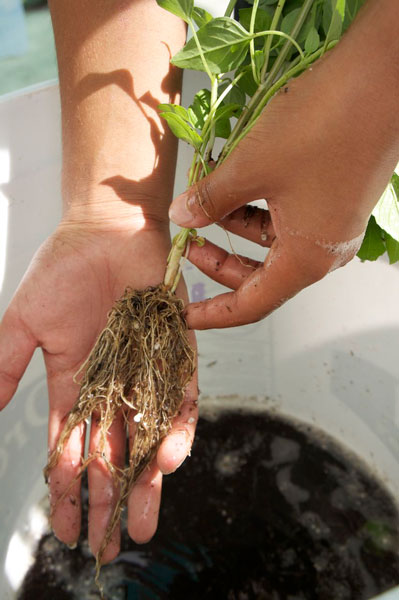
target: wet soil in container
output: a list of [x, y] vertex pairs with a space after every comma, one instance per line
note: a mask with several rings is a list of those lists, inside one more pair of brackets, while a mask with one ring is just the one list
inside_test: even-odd
[[[163, 499], [158, 532], [150, 543], [137, 547], [124, 532], [120, 557], [101, 571], [107, 598], [114, 600], [203, 600], [366, 600], [399, 583], [399, 514], [394, 501], [362, 463], [324, 434], [312, 428], [275, 416], [236, 412], [223, 414], [215, 420], [200, 420], [192, 457], [172, 476], [164, 478]], [[50, 535], [43, 536], [39, 544], [34, 564], [26, 576], [18, 596], [18, 600], [98, 600], [99, 593], [94, 584], [94, 563], [85, 540], [88, 532], [84, 529], [77, 550], [70, 550]]]

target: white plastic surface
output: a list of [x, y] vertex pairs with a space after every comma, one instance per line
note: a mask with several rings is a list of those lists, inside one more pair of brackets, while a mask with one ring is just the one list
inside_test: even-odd
[[[399, 340], [399, 269], [380, 262], [364, 265], [356, 260], [345, 268], [333, 273], [320, 283], [306, 290], [262, 323], [232, 330], [203, 332], [199, 334], [200, 367], [200, 386], [203, 394], [212, 397], [223, 396], [243, 399], [255, 396], [263, 401], [265, 408], [271, 407], [318, 425], [359, 455], [380, 475], [394, 494], [399, 497], [399, 385], [398, 372]], [[0, 280], [0, 315], [4, 311], [35, 250], [55, 226], [60, 215], [60, 134], [58, 88], [53, 85], [0, 100], [0, 196], [1, 224], [7, 223], [7, 238], [0, 240], [0, 275], [4, 264], [4, 281]], [[5, 600], [14, 598], [13, 588], [21, 577], [13, 571], [13, 553], [28, 541], [27, 532], [40, 532], [41, 516], [30, 510], [45, 493], [41, 470], [46, 460], [46, 382], [41, 356], [37, 353], [26, 373], [15, 398], [0, 416], [0, 566], [0, 597]], [[220, 288], [187, 264], [185, 275], [191, 295], [197, 299], [214, 295]], [[175, 192], [184, 190], [190, 151], [181, 146]], [[236, 251], [261, 257], [263, 251], [232, 236]], [[193, 88], [198, 89], [198, 76], [187, 74], [184, 97], [190, 98]], [[227, 247], [224, 234], [214, 227], [205, 233]], [[397, 589], [383, 600], [399, 600]]]

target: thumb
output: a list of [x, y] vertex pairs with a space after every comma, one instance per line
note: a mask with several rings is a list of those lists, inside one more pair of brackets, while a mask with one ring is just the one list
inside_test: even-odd
[[37, 345], [36, 341], [32, 337], [26, 330], [20, 318], [14, 314], [9, 309], [5, 314], [0, 324], [0, 411], [9, 403], [17, 388], [19, 381], [24, 373], [27, 366]]
[[202, 227], [218, 221], [234, 210], [250, 201], [258, 198], [258, 196], [250, 197], [240, 172], [235, 160], [228, 160], [210, 174], [196, 183], [173, 201], [169, 210], [169, 216], [172, 222], [182, 227]]

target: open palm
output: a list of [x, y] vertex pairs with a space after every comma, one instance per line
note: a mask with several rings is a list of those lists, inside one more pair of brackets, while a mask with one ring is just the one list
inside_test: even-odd
[[[0, 408], [4, 407], [12, 397], [36, 347], [42, 347], [47, 372], [50, 408], [49, 419], [49, 451], [53, 450], [66, 418], [78, 395], [79, 386], [73, 382], [73, 376], [86, 358], [105, 323], [107, 314], [114, 302], [128, 285], [138, 289], [159, 283], [162, 279], [166, 257], [169, 250], [169, 235], [165, 227], [157, 226], [136, 231], [120, 229], [109, 230], [90, 228], [74, 224], [61, 224], [54, 233], [41, 247], [35, 256], [0, 324]], [[187, 455], [191, 446], [196, 418], [196, 383], [192, 382], [180, 415], [175, 421], [173, 429], [160, 448], [156, 462], [141, 476], [129, 498], [128, 530], [132, 538], [139, 542], [147, 541], [155, 532], [159, 510], [162, 474], [174, 471]], [[79, 536], [81, 515], [80, 488], [79, 480], [69, 489], [67, 494], [57, 503], [79, 471], [85, 443], [85, 426], [79, 426], [73, 432], [58, 464], [50, 475], [50, 498], [53, 509], [52, 524], [55, 534], [68, 545], [73, 545]], [[118, 492], [103, 462], [98, 459], [89, 465], [89, 541], [92, 550], [95, 554], [100, 545], [115, 504]], [[112, 463], [122, 466], [124, 462], [126, 440], [125, 423], [121, 414], [111, 427], [107, 452]], [[103, 563], [110, 560], [118, 554], [120, 533], [116, 530], [103, 558]], [[90, 446], [94, 449], [100, 429], [94, 418], [90, 431]]]

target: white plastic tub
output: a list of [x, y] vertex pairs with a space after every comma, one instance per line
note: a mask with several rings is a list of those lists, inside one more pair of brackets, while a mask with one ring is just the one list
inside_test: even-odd
[[[384, 481], [394, 495], [399, 498], [399, 386], [398, 371], [399, 341], [399, 269], [384, 263], [361, 264], [356, 258], [350, 265], [329, 275], [325, 280], [306, 290], [263, 322], [243, 328], [200, 333], [200, 385], [203, 397], [225, 397], [226, 404], [254, 396], [266, 411], [271, 407], [322, 428], [363, 458]], [[60, 215], [60, 112], [57, 86], [53, 84], [0, 98], [0, 315], [4, 311], [35, 250], [55, 226]], [[30, 563], [29, 541], [42, 532], [42, 514], [35, 507], [46, 492], [41, 471], [46, 459], [47, 414], [45, 374], [40, 354], [36, 353], [13, 401], [0, 416], [0, 566], [0, 599], [11, 600]], [[213, 295], [220, 288], [187, 264], [185, 274], [191, 295], [197, 299]], [[181, 148], [175, 192], [183, 191], [190, 154], [189, 150]], [[254, 254], [252, 246], [232, 237], [236, 251]], [[225, 235], [216, 229], [205, 233], [225, 245]], [[398, 588], [383, 596], [386, 600], [399, 599]], [[185, 85], [187, 97], [191, 95], [192, 80], [186, 76]], [[261, 258], [263, 250], [258, 249], [254, 252]]]

